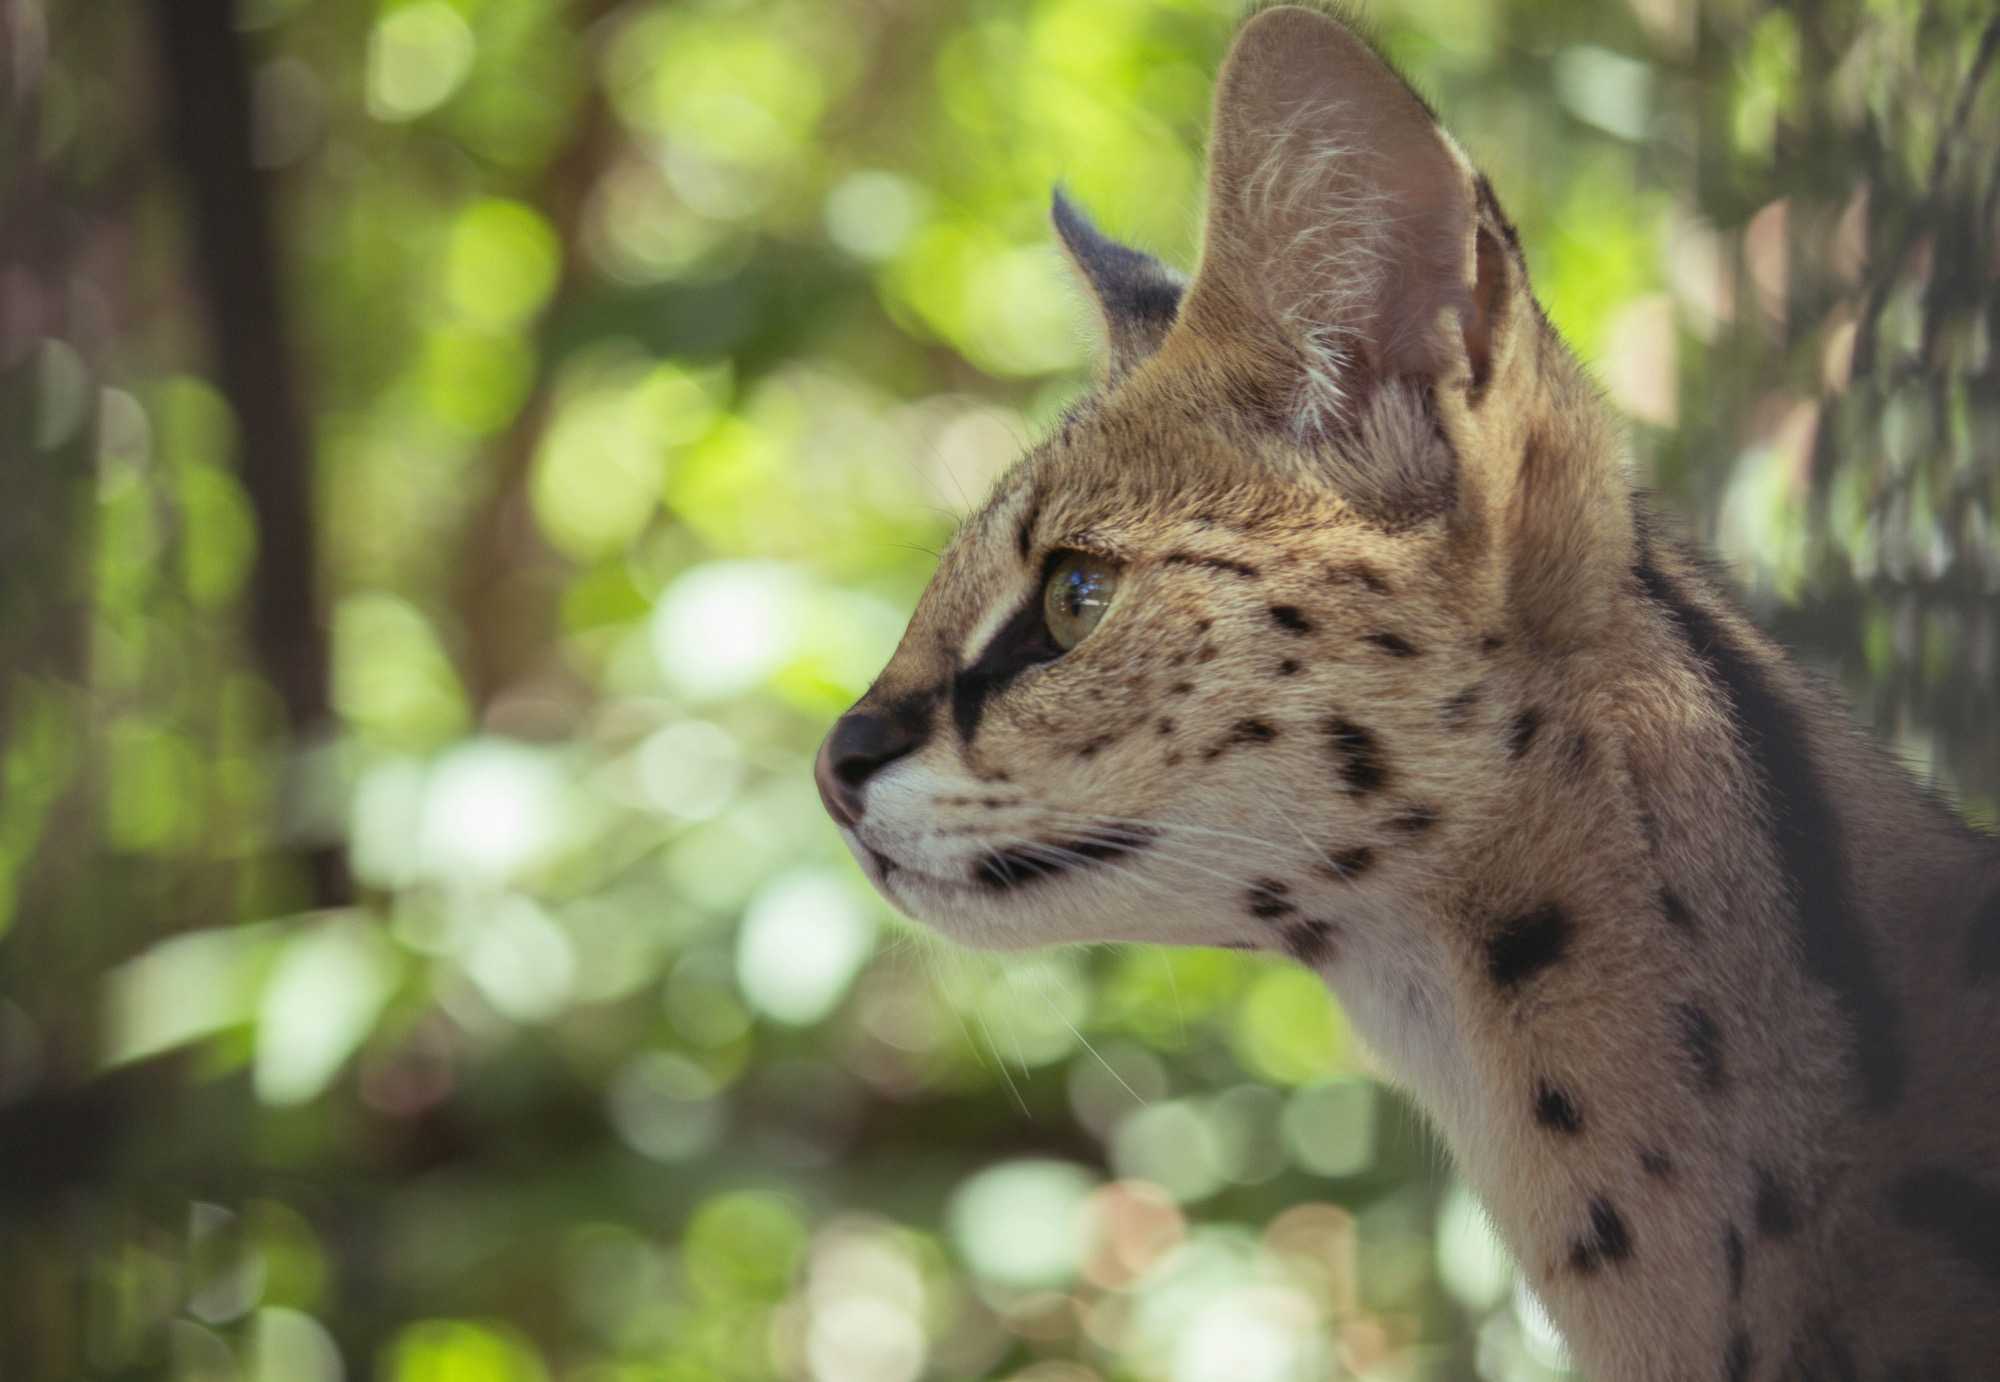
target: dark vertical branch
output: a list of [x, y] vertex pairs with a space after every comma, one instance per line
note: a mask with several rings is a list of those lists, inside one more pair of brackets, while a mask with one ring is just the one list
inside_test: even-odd
[[[155, 0], [152, 7], [163, 54], [168, 138], [186, 187], [194, 228], [195, 268], [209, 311], [216, 369], [240, 428], [240, 474], [259, 529], [249, 629], [255, 654], [285, 709], [289, 729], [300, 738], [322, 732], [330, 720], [328, 638], [318, 597], [312, 447], [292, 370], [278, 271], [269, 179], [252, 162], [252, 111], [246, 58], [230, 0]], [[351, 892], [338, 849], [315, 846], [308, 857], [315, 897], [322, 906], [342, 902]]]
[[[552, 347], [552, 326], [579, 291], [586, 273], [579, 246], [589, 194], [619, 134], [600, 79], [592, 81], [574, 117], [570, 137], [545, 169], [536, 201], [556, 233], [562, 263], [536, 348], [536, 374], [527, 399], [488, 457], [486, 490], [472, 510], [465, 531], [455, 593], [463, 638], [461, 671], [474, 716], [484, 723], [503, 692], [534, 670], [548, 647], [565, 562], [540, 535], [529, 492], [536, 453], [550, 420], [557, 362]], [[575, 22], [590, 41], [594, 25], [615, 8], [615, 0], [598, 0], [577, 7]]]

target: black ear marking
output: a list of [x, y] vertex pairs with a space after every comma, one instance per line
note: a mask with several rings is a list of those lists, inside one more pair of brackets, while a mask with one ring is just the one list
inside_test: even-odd
[[1181, 276], [1154, 257], [1103, 236], [1058, 186], [1052, 195], [1051, 218], [1067, 255], [1088, 284], [1105, 325], [1110, 345], [1109, 376], [1118, 378], [1158, 348], [1177, 315], [1185, 283]]

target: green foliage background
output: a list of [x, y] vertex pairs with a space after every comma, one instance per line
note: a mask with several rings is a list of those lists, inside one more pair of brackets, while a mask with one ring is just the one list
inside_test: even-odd
[[[1059, 179], [1115, 234], [1192, 263], [1209, 85], [1235, 15], [1231, 0], [278, 0], [16, 1], [0, 22], [0, 744], [0, 1376], [653, 1382], [659, 1380], [1542, 1378], [1558, 1348], [1409, 1108], [1373, 1080], [1332, 1002], [1304, 970], [1226, 953], [1093, 948], [993, 962], [914, 936], [872, 897], [820, 813], [807, 768], [817, 738], [884, 661], [957, 513], [1088, 378], [1090, 319], [1051, 246], [1045, 207]], [[1630, 418], [1636, 470], [1711, 537], [1774, 627], [1844, 684], [1861, 715], [1979, 820], [1995, 819], [2000, 491], [2000, 94], [1989, 9], [1973, 1], [1382, 0], [1366, 12], [1492, 178], [1524, 235], [1542, 301]], [[175, 140], [177, 33], [202, 11], [247, 81], [247, 177], [214, 142]], [[282, 320], [249, 320], [224, 289], [260, 272], [194, 212], [203, 187], [272, 254]]]

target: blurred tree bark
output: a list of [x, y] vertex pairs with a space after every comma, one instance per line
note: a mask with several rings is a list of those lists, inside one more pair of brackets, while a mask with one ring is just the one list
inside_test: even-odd
[[[1897, 11], [1843, 3], [1806, 6], [1703, 7], [1690, 72], [1698, 84], [1694, 210], [1735, 244], [1730, 315], [1715, 337], [1685, 356], [1682, 423], [1662, 444], [1662, 472], [1717, 532], [1745, 449], [1770, 445], [1792, 462], [1786, 427], [1802, 428], [1803, 446], [1784, 476], [1786, 494], [1799, 497], [1803, 552], [1794, 591], [1760, 599], [1766, 624], [1812, 661], [1835, 668], [1879, 734], [1933, 736], [1942, 775], [1978, 811], [2000, 800], [2000, 716], [1978, 710], [2000, 698], [2000, 248], [2000, 20], [1974, 6]], [[1767, 149], [1756, 132], [1755, 51], [1792, 51], [1795, 65], [1772, 102]]]
[[[561, 262], [537, 343], [535, 377], [520, 410], [495, 446], [484, 495], [470, 510], [463, 534], [455, 600], [463, 641], [460, 668], [474, 721], [488, 727], [540, 735], [552, 727], [536, 723], [494, 724], [494, 713], [508, 691], [549, 670], [547, 654], [561, 642], [558, 612], [566, 562], [543, 538], [533, 511], [532, 486], [536, 457], [549, 423], [561, 353], [554, 348], [554, 333], [585, 280], [583, 220], [592, 190], [616, 146], [619, 131], [601, 84], [591, 83], [572, 119], [570, 136], [544, 170], [534, 203], [555, 231]], [[594, 0], [577, 8], [574, 23], [586, 34], [616, 8], [616, 0]]]
[[[284, 709], [296, 751], [333, 732], [327, 623], [318, 588], [313, 445], [292, 366], [292, 342], [280, 289], [269, 177], [252, 161], [253, 118], [248, 67], [231, 0], [154, 0], [153, 10], [163, 58], [168, 139], [192, 210], [194, 266], [208, 307], [216, 372], [240, 427], [240, 476], [257, 522], [258, 538], [251, 580], [250, 639], [255, 656]], [[339, 905], [352, 895], [341, 844], [314, 841], [303, 852], [314, 898], [319, 906]]]

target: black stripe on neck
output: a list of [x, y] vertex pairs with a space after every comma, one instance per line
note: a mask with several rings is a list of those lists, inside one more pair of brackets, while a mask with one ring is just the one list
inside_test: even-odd
[[1873, 960], [1853, 908], [1849, 870], [1833, 804], [1815, 769], [1802, 719], [1770, 685], [1764, 672], [1734, 644], [1711, 616], [1687, 598], [1652, 562], [1648, 551], [1634, 571], [1647, 595], [1671, 618], [1725, 700], [1759, 782], [1772, 845], [1792, 902], [1808, 974], [1834, 992], [1853, 1028], [1854, 1062], [1862, 1081], [1866, 1107], [1879, 1113], [1893, 1106], [1902, 1094], [1906, 1076], [1901, 1017]]

